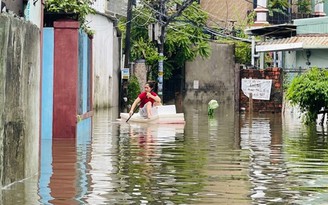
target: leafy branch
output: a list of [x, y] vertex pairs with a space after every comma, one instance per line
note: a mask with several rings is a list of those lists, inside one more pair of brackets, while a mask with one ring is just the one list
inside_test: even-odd
[[86, 23], [86, 18], [88, 14], [95, 14], [96, 12], [91, 6], [94, 2], [96, 0], [46, 0], [45, 5], [45, 11], [59, 13], [71, 13], [78, 14], [78, 20], [80, 23], [80, 27], [84, 30], [89, 34], [93, 33], [89, 28]]
[[316, 122], [317, 115], [322, 107], [328, 107], [328, 69], [321, 69], [314, 67], [309, 70], [301, 75], [298, 76], [293, 79], [288, 87], [286, 94], [286, 98], [290, 101], [292, 105], [299, 105], [302, 112], [306, 114], [305, 122], [307, 123]]

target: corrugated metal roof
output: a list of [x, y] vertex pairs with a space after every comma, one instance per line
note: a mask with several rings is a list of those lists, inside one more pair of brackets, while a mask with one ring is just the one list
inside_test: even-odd
[[279, 37], [281, 38], [288, 37], [296, 35], [296, 27], [295, 25], [287, 24], [282, 24], [278, 25], [273, 25], [261, 27], [250, 28], [245, 30], [246, 34], [251, 35], [257, 35], [269, 37]]
[[256, 46], [256, 50], [259, 52], [268, 51], [278, 51], [285, 50], [306, 49], [328, 49], [328, 34], [309, 34], [307, 35], [303, 35], [286, 38], [278, 39], [262, 42], [258, 42]]

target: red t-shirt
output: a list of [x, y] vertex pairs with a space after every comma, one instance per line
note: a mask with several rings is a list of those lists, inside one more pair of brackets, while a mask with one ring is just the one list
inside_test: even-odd
[[[142, 92], [143, 93], [139, 94], [138, 98], [139, 97], [141, 101], [140, 104], [141, 109], [147, 102], [148, 104], [149, 100], [152, 104], [152, 106], [155, 101], [153, 98], [149, 98], [148, 99], [147, 94], [146, 92]], [[156, 93], [151, 91], [150, 93], [154, 96], [158, 96], [157, 95]]]

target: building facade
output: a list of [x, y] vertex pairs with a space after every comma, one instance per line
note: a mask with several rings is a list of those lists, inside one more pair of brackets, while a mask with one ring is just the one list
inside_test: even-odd
[[200, 0], [200, 4], [202, 9], [208, 13], [209, 20], [208, 21], [208, 26], [213, 27], [218, 27], [225, 28], [229, 30], [231, 30], [234, 26], [238, 26], [245, 23], [245, 21], [248, 15], [253, 9], [253, 2], [251, 1], [239, 0], [230, 1], [222, 0]]
[[90, 29], [94, 31], [93, 42], [93, 66], [94, 70], [93, 77], [93, 87], [94, 99], [93, 104], [95, 109], [114, 107], [120, 106], [119, 105], [120, 75], [122, 62], [121, 64], [121, 37], [120, 32], [117, 27], [118, 16], [126, 14], [127, 1], [120, 1], [117, 4], [112, 1], [101, 0], [97, 0], [93, 6], [97, 12], [95, 15], [90, 15], [86, 18], [89, 22]]

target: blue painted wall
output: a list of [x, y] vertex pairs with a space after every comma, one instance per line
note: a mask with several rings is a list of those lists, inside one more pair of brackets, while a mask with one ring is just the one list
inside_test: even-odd
[[[51, 190], [49, 186], [53, 172], [52, 162], [53, 162], [52, 150], [53, 142], [53, 109], [54, 77], [54, 29], [48, 27], [43, 29], [43, 53], [42, 76], [42, 92], [41, 101], [42, 105], [41, 122], [41, 139], [40, 170], [39, 187], [40, 203], [45, 204], [52, 204], [49, 202], [53, 199], [51, 195]], [[79, 115], [87, 113], [91, 109], [89, 105], [91, 94], [90, 96], [91, 72], [90, 62], [91, 58], [90, 52], [91, 46], [91, 41], [85, 33], [80, 31], [79, 34], [79, 57], [78, 80], [78, 97], [79, 103], [77, 111]], [[87, 157], [87, 145], [90, 144], [92, 133], [92, 117], [77, 122], [77, 137], [76, 144], [78, 152], [83, 152], [77, 155], [83, 158], [82, 163], [78, 164], [80, 173], [79, 174], [81, 184], [83, 188], [81, 195], [76, 198], [82, 198], [87, 191], [87, 175], [86, 171]]]
[[92, 135], [91, 131], [92, 123], [92, 117], [85, 119], [79, 122], [78, 121], [77, 127], [78, 125], [77, 140], [77, 145], [79, 146], [90, 143], [91, 139], [91, 135]]
[[90, 61], [91, 59], [89, 53], [90, 45], [89, 47], [90, 42], [88, 37], [86, 33], [80, 30], [79, 35], [79, 86], [79, 100], [78, 98], [79, 103], [78, 114], [82, 114], [88, 112], [88, 107], [89, 95], [88, 95], [90, 84], [90, 75], [91, 73], [89, 72], [90, 68]]
[[83, 80], [82, 87], [82, 91], [83, 89], [82, 96], [83, 102], [82, 109], [84, 113], [88, 111], [87, 108], [88, 92], [87, 94], [89, 83], [90, 83], [88, 80], [88, 67], [89, 69], [88, 63], [89, 65], [88, 52], [89, 47], [88, 44], [88, 37], [84, 31], [82, 35], [83, 39], [83, 73], [82, 82]]
[[[41, 139], [52, 139], [53, 129], [53, 109], [54, 77], [54, 28], [44, 28], [43, 43], [43, 54], [42, 77], [42, 98], [41, 128]], [[90, 96], [91, 74], [92, 76], [90, 64], [91, 58], [90, 52], [91, 46], [91, 42], [86, 33], [82, 31], [79, 31], [79, 57], [78, 80], [78, 102], [79, 102], [77, 114], [81, 115], [87, 113], [92, 108], [89, 106], [91, 94]], [[88, 133], [91, 133], [91, 124], [89, 127]], [[82, 131], [77, 131], [80, 133]], [[78, 125], [78, 129], [80, 129]]]
[[[91, 70], [90, 63], [91, 59], [90, 52], [90, 41], [86, 33], [80, 30], [79, 35], [79, 79], [79, 95], [78, 99], [79, 103], [78, 114], [82, 114], [86, 113], [91, 110], [89, 104], [90, 103], [89, 94], [90, 90], [89, 90], [91, 82], [90, 80]], [[77, 199], [83, 201], [82, 199], [87, 192], [88, 183], [87, 170], [88, 159], [87, 156], [87, 145], [90, 145], [91, 141], [92, 131], [92, 118], [90, 117], [77, 122], [77, 152], [79, 152], [78, 157], [78, 161], [81, 162], [77, 164], [78, 170], [78, 182], [81, 189]]]
[[44, 28], [43, 39], [43, 52], [42, 75], [42, 92], [41, 101], [42, 110], [41, 117], [41, 139], [52, 139], [52, 134], [53, 112], [53, 89], [54, 67], [54, 28]]
[[[79, 92], [78, 101], [78, 114], [81, 115], [86, 113], [90, 110], [90, 106], [88, 106], [90, 101], [89, 94], [90, 90], [89, 90], [91, 82], [90, 79], [91, 72], [90, 71], [91, 67], [90, 66], [91, 57], [90, 52], [91, 47], [90, 44], [91, 42], [88, 37], [86, 33], [80, 30], [79, 35], [79, 56], [78, 85], [78, 94]], [[91, 131], [92, 127], [91, 122], [91, 118], [88, 118], [78, 122], [77, 131], [77, 136], [78, 140], [82, 137], [82, 138], [87, 137], [91, 137]]]
[[41, 117], [41, 132], [40, 169], [39, 188], [40, 202], [43, 204], [47, 204], [52, 198], [50, 194], [50, 190], [49, 185], [52, 174], [52, 134], [53, 112], [53, 86], [54, 64], [54, 28], [44, 28], [43, 33], [43, 47], [42, 54], [43, 58], [42, 65], [42, 87], [41, 104], [42, 108]]

